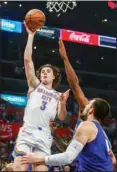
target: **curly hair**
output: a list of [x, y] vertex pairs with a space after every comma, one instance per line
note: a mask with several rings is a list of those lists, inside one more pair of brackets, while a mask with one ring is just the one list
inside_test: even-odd
[[61, 79], [61, 74], [59, 68], [57, 68], [57, 67], [50, 64], [47, 64], [42, 66], [36, 71], [37, 77], [40, 81], [40, 77], [41, 71], [42, 69], [48, 67], [52, 69], [53, 71], [53, 75], [54, 73], [55, 79], [53, 81], [52, 87], [55, 88], [56, 88], [60, 85]]

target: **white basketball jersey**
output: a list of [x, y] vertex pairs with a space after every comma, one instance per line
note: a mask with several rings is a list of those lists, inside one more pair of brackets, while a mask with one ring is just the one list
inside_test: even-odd
[[49, 126], [49, 122], [50, 120], [54, 120], [56, 116], [57, 112], [57, 108], [60, 97], [60, 93], [54, 90], [50, 90], [45, 87], [42, 83], [40, 83], [35, 90], [30, 93], [30, 96], [28, 100], [27, 105], [25, 109], [24, 120], [25, 124], [30, 125], [28, 126], [41, 127], [50, 128]]

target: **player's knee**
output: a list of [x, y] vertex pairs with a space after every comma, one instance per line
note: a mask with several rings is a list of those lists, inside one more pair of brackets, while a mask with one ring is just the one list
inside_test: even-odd
[[20, 157], [15, 157], [14, 164], [14, 171], [18, 171], [19, 168], [19, 171], [21, 167], [20, 166]]
[[14, 166], [14, 171], [21, 171], [21, 165], [17, 163], [15, 163]]
[[14, 171], [21, 171], [21, 164], [17, 162], [15, 162], [14, 165]]
[[15, 160], [14, 165], [14, 171], [26, 171], [27, 169], [27, 165], [22, 165], [20, 160], [18, 156], [18, 159]]
[[23, 165], [16, 163], [18, 164], [14, 164], [14, 171], [26, 171], [27, 169], [27, 165]]

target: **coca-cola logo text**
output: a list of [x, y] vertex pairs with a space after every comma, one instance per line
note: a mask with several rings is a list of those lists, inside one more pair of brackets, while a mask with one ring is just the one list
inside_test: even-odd
[[94, 34], [86, 33], [84, 32], [72, 31], [61, 29], [61, 38], [64, 42], [64, 40], [67, 41], [73, 42], [81, 44], [93, 45], [98, 46], [99, 42], [99, 38], [98, 35]]
[[75, 32], [72, 32], [69, 37], [71, 41], [72, 40], [83, 42], [89, 43], [90, 41], [91, 36], [86, 34], [75, 34]]

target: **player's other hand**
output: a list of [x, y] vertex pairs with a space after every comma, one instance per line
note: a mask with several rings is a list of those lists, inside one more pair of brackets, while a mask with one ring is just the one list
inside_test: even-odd
[[60, 38], [58, 42], [59, 46], [59, 50], [60, 56], [61, 56], [63, 60], [67, 59], [67, 55], [65, 47], [63, 42]]
[[66, 104], [66, 102], [69, 96], [70, 89], [67, 90], [67, 91], [61, 94], [60, 98], [60, 102]]
[[55, 130], [56, 132], [57, 127], [55, 121], [51, 120], [50, 119], [49, 124], [52, 134]]
[[50, 128], [52, 128], [56, 127], [56, 122], [52, 120], [50, 120], [49, 123]]
[[34, 31], [30, 30], [26, 24], [26, 22], [24, 20], [24, 25], [28, 34], [35, 35], [36, 31]]
[[44, 166], [45, 162], [45, 158], [41, 156], [38, 156], [33, 153], [29, 153], [31, 154], [28, 154], [24, 156], [21, 157], [21, 162], [22, 166], [24, 164], [31, 164], [38, 165], [43, 164]]

